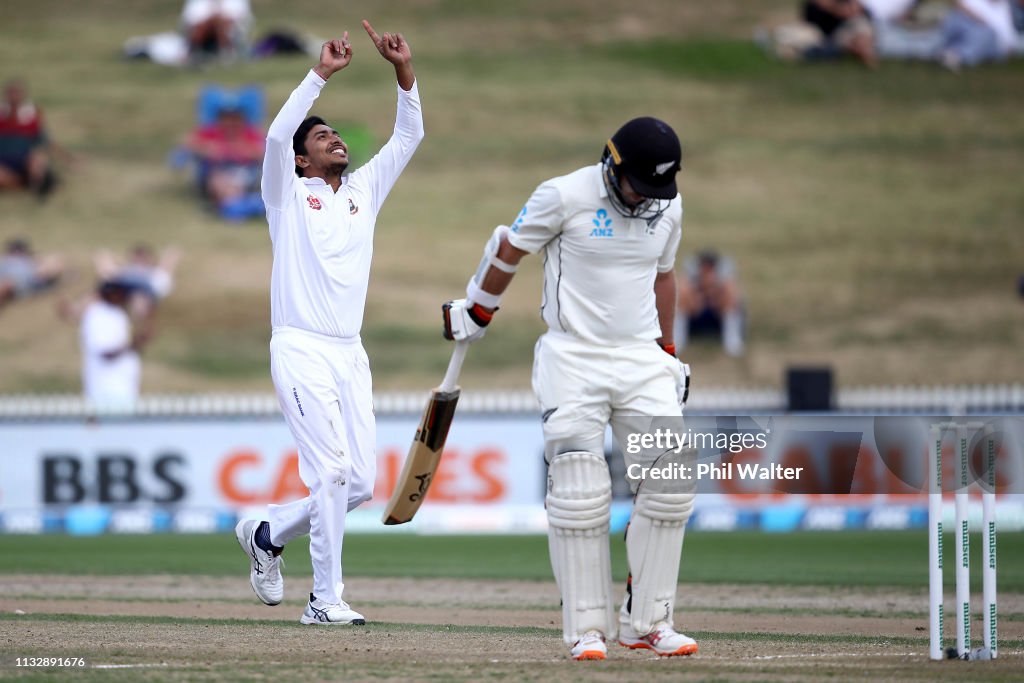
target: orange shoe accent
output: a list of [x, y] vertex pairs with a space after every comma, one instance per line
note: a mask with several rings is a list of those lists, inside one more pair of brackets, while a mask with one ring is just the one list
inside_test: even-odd
[[653, 647], [647, 643], [643, 642], [632, 644], [628, 644], [619, 640], [621, 646], [631, 649], [648, 649], [653, 651], [660, 656], [664, 657], [681, 656], [689, 656], [698, 652], [698, 644], [685, 645], [670, 653], [660, 653]]
[[691, 645], [685, 645], [671, 653], [665, 654], [661, 654], [658, 656], [687, 656], [695, 654], [698, 652], [698, 644], [693, 644]]
[[606, 654], [598, 650], [588, 650], [573, 658], [577, 661], [588, 660], [606, 660]]

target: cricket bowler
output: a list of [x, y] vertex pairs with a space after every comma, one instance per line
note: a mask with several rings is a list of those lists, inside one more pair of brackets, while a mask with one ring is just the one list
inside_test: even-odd
[[347, 34], [323, 44], [318, 62], [292, 93], [269, 128], [261, 183], [273, 252], [271, 284], [271, 373], [284, 417], [298, 447], [300, 475], [310, 496], [285, 505], [270, 505], [266, 519], [241, 520], [236, 528], [236, 537], [250, 560], [250, 583], [261, 602], [276, 606], [283, 598], [280, 553], [290, 540], [309, 533], [314, 587], [300, 621], [304, 624], [364, 624], [366, 620], [343, 600], [342, 548], [347, 512], [371, 498], [375, 479], [375, 431], [369, 363], [360, 338], [370, 267], [375, 222], [382, 204], [424, 136], [420, 102], [409, 45], [400, 33], [377, 34], [367, 21], [362, 24], [380, 54], [395, 67], [398, 97], [394, 135], [372, 160], [349, 175], [344, 175], [349, 163], [347, 146], [336, 131], [318, 116], [306, 116], [329, 78], [349, 65], [354, 53]]
[[645, 648], [663, 657], [696, 653], [697, 642], [674, 629], [673, 613], [684, 530], [693, 505], [693, 492], [638, 492], [634, 481], [634, 503], [626, 539], [630, 576], [623, 604], [616, 615], [610, 567], [609, 531], [611, 480], [604, 454], [604, 434], [609, 422], [616, 433], [626, 429], [625, 419], [638, 416], [680, 418], [689, 387], [689, 368], [676, 358], [672, 335], [676, 294], [674, 264], [681, 235], [682, 203], [675, 180], [681, 161], [680, 142], [671, 127], [657, 118], [643, 117], [628, 121], [607, 141], [601, 162], [539, 184], [511, 227], [499, 226], [486, 244], [481, 264], [468, 283], [466, 297], [443, 305], [446, 338], [473, 341], [483, 336], [523, 256], [543, 251], [544, 273], [541, 315], [549, 330], [536, 343], [532, 382], [542, 413], [548, 476], [546, 501], [550, 558], [562, 601], [564, 640], [575, 660], [606, 659], [608, 638], [628, 648]]

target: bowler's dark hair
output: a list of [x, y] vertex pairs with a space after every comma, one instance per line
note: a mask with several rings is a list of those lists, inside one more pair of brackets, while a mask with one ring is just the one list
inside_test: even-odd
[[[305, 143], [305, 140], [310, 130], [320, 124], [327, 125], [325, 121], [319, 116], [309, 116], [300, 124], [293, 136], [293, 150], [295, 155], [304, 155], [308, 154]], [[301, 178], [303, 174], [302, 168], [296, 165], [295, 170], [297, 176]]]

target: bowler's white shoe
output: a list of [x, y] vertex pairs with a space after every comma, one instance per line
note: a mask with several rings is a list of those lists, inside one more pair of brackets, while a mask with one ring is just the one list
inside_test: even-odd
[[282, 600], [284, 591], [283, 578], [280, 571], [281, 557], [258, 547], [255, 541], [255, 534], [261, 520], [242, 520], [236, 526], [235, 531], [237, 541], [250, 560], [250, 583], [255, 593], [262, 602], [271, 606], [279, 604]]
[[365, 625], [365, 618], [361, 614], [351, 609], [349, 605], [343, 600], [339, 603], [332, 604], [318, 599], [311, 593], [309, 601], [300, 620], [301, 624], [354, 625]]
[[584, 633], [580, 639], [571, 647], [571, 655], [573, 659], [578, 661], [585, 660], [606, 660], [607, 648], [604, 635], [600, 632], [595, 630], [591, 630]]
[[650, 649], [660, 656], [683, 656], [695, 654], [698, 650], [697, 643], [691, 638], [678, 632], [666, 622], [659, 622], [651, 632], [643, 636], [638, 636], [630, 624], [620, 622], [620, 630], [619, 641], [620, 645], [633, 649]]

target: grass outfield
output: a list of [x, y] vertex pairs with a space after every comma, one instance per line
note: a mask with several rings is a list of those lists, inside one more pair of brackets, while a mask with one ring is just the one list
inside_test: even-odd
[[[504, 2], [254, 1], [256, 36], [278, 26], [328, 37], [350, 27], [357, 56], [320, 97], [315, 110], [337, 126], [366, 125], [379, 145], [389, 135], [394, 97], [391, 73], [360, 33], [357, 20], [368, 16], [380, 30], [401, 30], [410, 41], [422, 92], [427, 136], [380, 214], [363, 335], [379, 389], [427, 389], [444, 370], [450, 349], [439, 339], [439, 303], [459, 295], [494, 224], [511, 221], [539, 181], [597, 161], [604, 140], [627, 118], [649, 113], [675, 124], [683, 143], [684, 253], [712, 245], [735, 256], [748, 299], [750, 346], [744, 359], [727, 359], [715, 343], [688, 348], [697, 392], [701, 386], [779, 385], [790, 364], [833, 364], [839, 385], [1022, 382], [1020, 302], [1014, 291], [1024, 251], [1024, 198], [1018, 183], [1024, 169], [1024, 59], [953, 75], [931, 65], [888, 63], [875, 73], [849, 63], [792, 66], [772, 61], [751, 44], [757, 24], [796, 16], [794, 0], [647, 0], [515, 0]], [[271, 391], [268, 362], [270, 248], [263, 223], [229, 227], [199, 209], [186, 176], [167, 168], [167, 155], [191, 126], [196, 92], [207, 82], [263, 84], [272, 114], [312, 63], [309, 57], [282, 58], [195, 71], [117, 58], [127, 37], [174, 29], [181, 0], [123, 2], [36, 0], [5, 5], [0, 29], [1, 76], [24, 74], [49, 119], [54, 138], [81, 157], [50, 202], [4, 195], [0, 238], [28, 235], [40, 251], [64, 251], [79, 276], [59, 291], [10, 306], [0, 314], [0, 393], [78, 391], [79, 367], [76, 330], [56, 320], [56, 297], [81, 294], [92, 287], [91, 253], [99, 246], [119, 250], [142, 240], [185, 250], [176, 290], [161, 309], [158, 335], [144, 357], [143, 392]], [[461, 383], [468, 388], [528, 387], [533, 343], [542, 326], [538, 320], [540, 258], [526, 259], [489, 336], [470, 353]], [[73, 37], [74, 58], [56, 60]]]
[[[681, 679], [733, 681], [1018, 681], [1024, 662], [1024, 534], [1000, 536], [1000, 657], [995, 663], [927, 662], [926, 541], [922, 532], [824, 533], [774, 534], [754, 533], [692, 533], [687, 540], [675, 619], [701, 646], [693, 658], [666, 660], [611, 644], [607, 662], [576, 663], [568, 659], [561, 635], [558, 592], [551, 578], [544, 536], [468, 536], [352, 535], [345, 541], [346, 595], [369, 619], [367, 626], [326, 628], [297, 624], [309, 583], [308, 550], [297, 542], [288, 548], [284, 602], [271, 609], [257, 602], [246, 581], [246, 564], [231, 534], [72, 537], [60, 536], [0, 536], [0, 678], [24, 681], [303, 681], [315, 680], [456, 681], [677, 681]], [[18, 657], [82, 657], [87, 665], [77, 669], [16, 667]], [[624, 564], [621, 542], [612, 542], [619, 581]], [[977, 615], [973, 625], [976, 644], [984, 624]]]
[[[809, 532], [786, 534], [745, 533], [692, 533], [687, 536], [680, 576], [682, 582], [791, 585], [924, 587], [927, 577], [927, 546], [924, 532]], [[68, 573], [129, 575], [162, 573], [219, 576], [238, 575], [240, 559], [233, 535], [169, 535], [74, 537], [55, 535], [25, 536], [0, 536], [0, 573]], [[345, 538], [344, 563], [347, 576], [527, 580], [552, 580], [546, 536], [418, 536], [398, 534], [367, 535], [353, 534]], [[999, 586], [1002, 591], [1024, 592], [1024, 533], [1005, 533], [998, 538]], [[288, 547], [286, 576], [310, 576], [307, 544], [299, 540]], [[624, 544], [616, 539], [612, 543], [613, 568], [618, 581], [625, 578]], [[980, 540], [971, 545], [975, 568], [980, 566]], [[951, 533], [944, 546], [950, 558], [954, 545]], [[973, 578], [980, 588], [980, 572], [975, 570]], [[947, 572], [947, 581], [953, 582], [952, 572]]]

